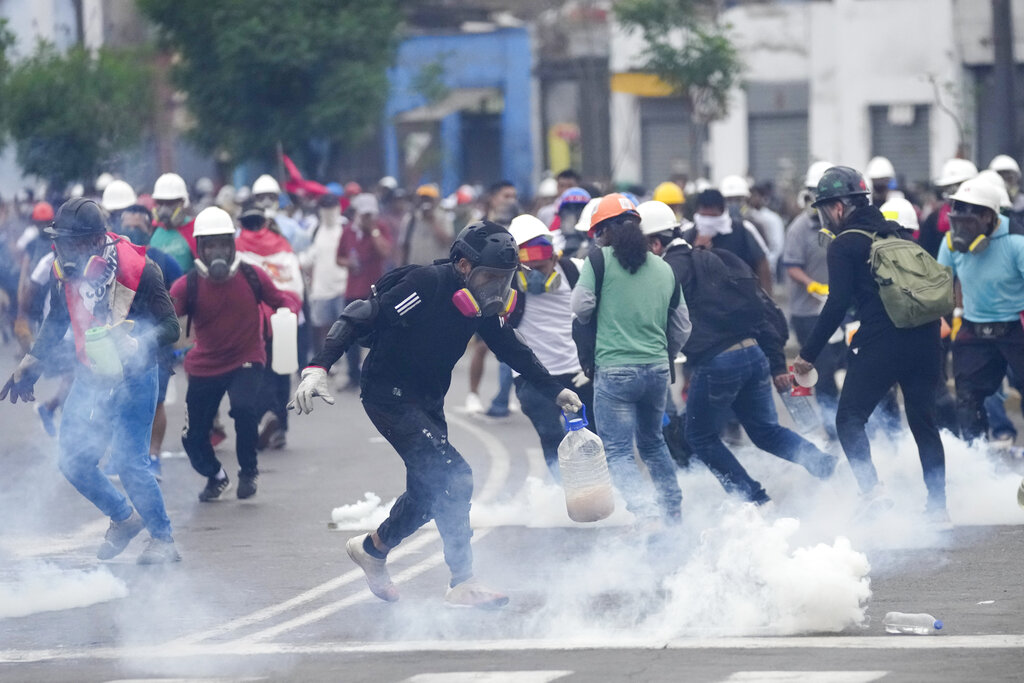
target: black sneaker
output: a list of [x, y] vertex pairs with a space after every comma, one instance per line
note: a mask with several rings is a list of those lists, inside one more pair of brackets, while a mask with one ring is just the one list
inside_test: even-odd
[[98, 560], [108, 560], [120, 554], [137, 534], [146, 526], [138, 512], [133, 510], [129, 518], [119, 522], [111, 521], [105, 536], [105, 540], [97, 552]]
[[230, 489], [231, 485], [229, 478], [225, 475], [224, 479], [218, 479], [215, 477], [209, 477], [205, 489], [198, 494], [199, 501], [206, 502], [219, 499], [221, 495]]
[[258, 474], [251, 474], [240, 473], [237, 491], [237, 499], [247, 499], [256, 494], [257, 488]]

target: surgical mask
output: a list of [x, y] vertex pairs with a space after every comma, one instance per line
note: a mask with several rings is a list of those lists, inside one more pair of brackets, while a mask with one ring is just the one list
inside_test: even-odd
[[516, 277], [518, 289], [524, 293], [535, 294], [542, 294], [557, 290], [561, 284], [561, 276], [558, 272], [553, 270], [550, 275], [546, 275], [538, 269], [519, 270]]
[[727, 212], [719, 216], [713, 216], [703, 215], [698, 213], [693, 217], [698, 234], [706, 236], [713, 236], [721, 234], [728, 234], [732, 232], [732, 218]]
[[947, 247], [958, 252], [980, 254], [988, 248], [990, 242], [988, 234], [992, 228], [981, 219], [989, 212], [986, 208], [959, 201], [954, 201], [948, 216], [951, 228], [946, 237]]
[[516, 292], [511, 286], [512, 278], [516, 271], [479, 266], [473, 268], [466, 278], [466, 286], [455, 292], [452, 297], [453, 304], [465, 317], [486, 317], [499, 315], [506, 316], [515, 308]]

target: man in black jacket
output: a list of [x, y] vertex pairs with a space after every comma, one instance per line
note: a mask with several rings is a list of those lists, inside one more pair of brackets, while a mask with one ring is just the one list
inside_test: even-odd
[[[695, 455], [708, 466], [728, 492], [736, 492], [759, 505], [771, 500], [760, 483], [754, 480], [721, 440], [720, 433], [732, 410], [756, 446], [781, 458], [802, 465], [814, 476], [824, 480], [833, 474], [837, 458], [823, 452], [796, 433], [779, 425], [771, 390], [791, 391], [792, 385], [783, 350], [784, 339], [770, 317], [776, 310], [765, 293], [760, 292], [753, 272], [738, 256], [724, 249], [693, 249], [671, 229], [647, 234], [654, 253], [661, 255], [672, 268], [683, 290], [692, 323], [692, 333], [683, 348], [691, 374], [686, 409], [686, 438]], [[713, 286], [713, 282], [723, 283], [736, 273], [744, 273], [734, 286]], [[645, 220], [656, 212], [644, 211]], [[736, 307], [731, 309], [727, 301], [735, 301]]]
[[578, 411], [582, 405], [577, 395], [553, 379], [504, 319], [516, 304], [511, 282], [519, 267], [518, 248], [508, 231], [493, 222], [481, 221], [465, 227], [451, 247], [451, 260], [429, 266], [410, 266], [391, 287], [370, 298], [350, 303], [329, 332], [323, 349], [304, 371], [293, 402], [300, 413], [312, 411], [314, 396], [332, 404], [325, 373], [357, 338], [373, 337], [361, 378], [361, 400], [371, 421], [401, 456], [407, 469], [407, 488], [391, 508], [388, 518], [372, 534], [351, 538], [345, 547], [350, 557], [363, 570], [372, 593], [386, 601], [396, 601], [399, 596], [385, 566], [387, 552], [433, 518], [443, 541], [445, 558], [452, 575], [445, 602], [455, 606], [498, 607], [508, 604], [508, 596], [480, 585], [473, 577], [469, 512], [473, 485], [471, 468], [449, 441], [443, 406], [453, 370], [473, 334], [478, 334], [500, 359], [522, 374], [543, 395], [564, 409]]
[[819, 211], [823, 232], [834, 237], [828, 249], [829, 293], [825, 306], [793, 366], [797, 373], [807, 373], [850, 307], [854, 307], [861, 324], [851, 343], [847, 371], [837, 410], [836, 425], [838, 436], [863, 495], [882, 510], [894, 504], [882, 492], [872, 460], [865, 425], [868, 418], [895, 380], [902, 389], [908, 423], [917, 444], [928, 494], [927, 512], [939, 522], [947, 521], [944, 452], [936, 421], [936, 390], [941, 370], [940, 322], [936, 321], [912, 328], [896, 328], [885, 309], [869, 261], [872, 239], [861, 230], [891, 239], [905, 237], [899, 224], [886, 220], [879, 210], [868, 203], [869, 189], [862, 176], [853, 168], [838, 166], [827, 170], [819, 182], [814, 206]]

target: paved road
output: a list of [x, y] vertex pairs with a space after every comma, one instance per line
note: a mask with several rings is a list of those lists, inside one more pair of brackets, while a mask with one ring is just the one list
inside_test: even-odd
[[[29, 408], [0, 406], [1, 455], [6, 475], [0, 482], [0, 615], [27, 595], [35, 614], [0, 619], [0, 681], [93, 681], [166, 679], [404, 681], [678, 681], [817, 680], [821, 681], [1024, 680], [1024, 607], [1020, 568], [1024, 562], [1024, 515], [1013, 502], [1014, 474], [976, 451], [950, 449], [950, 507], [956, 527], [949, 532], [927, 528], [915, 512], [924, 495], [913, 451], [880, 435], [879, 469], [901, 504], [882, 520], [853, 522], [852, 478], [845, 468], [822, 486], [798, 469], [747, 449], [740, 456], [777, 498], [771, 510], [754, 511], [729, 500], [704, 471], [681, 474], [686, 522], [682, 531], [650, 540], [636, 536], [624, 511], [598, 526], [572, 525], [545, 473], [535, 438], [523, 416], [492, 424], [450, 410], [451, 437], [475, 469], [474, 542], [479, 577], [511, 593], [511, 606], [499, 612], [444, 610], [442, 601], [447, 575], [432, 524], [392, 552], [393, 574], [403, 594], [400, 603], [376, 601], [344, 554], [344, 540], [374, 525], [370, 519], [404, 488], [401, 461], [373, 430], [353, 394], [343, 394], [336, 405], [293, 420], [287, 450], [261, 455], [260, 493], [250, 501], [196, 502], [202, 481], [182, 458], [166, 460], [163, 487], [184, 561], [171, 567], [142, 568], [134, 564], [141, 539], [111, 563], [93, 558], [106, 524], [56, 472], [54, 447]], [[879, 621], [890, 610], [927, 611], [945, 620], [946, 628], [935, 637], [885, 636]], [[340, 529], [329, 529], [333, 509], [362, 501], [367, 491], [383, 500], [338, 514]], [[171, 407], [168, 446], [174, 448], [182, 417], [180, 402]], [[453, 382], [453, 404], [465, 396], [463, 367]], [[230, 439], [218, 452], [234, 470]]]

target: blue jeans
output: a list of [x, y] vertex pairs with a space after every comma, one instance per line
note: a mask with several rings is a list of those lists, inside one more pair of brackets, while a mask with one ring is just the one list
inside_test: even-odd
[[[646, 365], [628, 365], [597, 368], [594, 392], [594, 407], [598, 420], [598, 435], [602, 438], [611, 478], [627, 502], [627, 509], [639, 518], [658, 516], [658, 506], [666, 520], [674, 523], [680, 519], [682, 495], [676, 477], [676, 467], [663, 438], [662, 427], [670, 371], [666, 362]], [[644, 483], [634, 457], [634, 436], [639, 454], [649, 471], [657, 493], [657, 506]]]
[[499, 363], [499, 388], [497, 393], [493, 399], [487, 413], [502, 416], [509, 414], [509, 401], [511, 392], [513, 385], [513, 376], [511, 367], [504, 363]]
[[721, 353], [695, 369], [691, 380], [686, 411], [686, 437], [696, 456], [709, 467], [727, 491], [739, 493], [748, 500], [761, 504], [769, 499], [761, 484], [752, 478], [718, 436], [731, 408], [753, 442], [758, 448], [805, 467], [815, 477], [828, 478], [834, 469], [836, 458], [825, 453], [794, 432], [779, 425], [772, 394], [773, 388], [768, 361], [759, 346], [752, 346]]
[[[83, 373], [76, 377], [64, 406], [59, 440], [60, 446], [59, 467], [68, 481], [103, 513], [115, 521], [122, 521], [131, 516], [133, 504], [153, 538], [171, 540], [171, 525], [167, 515], [161, 490], [149, 466], [149, 444], [158, 391], [158, 370], [155, 364], [142, 372], [127, 377], [112, 389], [108, 385], [102, 386]], [[127, 499], [96, 466], [109, 446], [112, 463], [127, 494]]]

